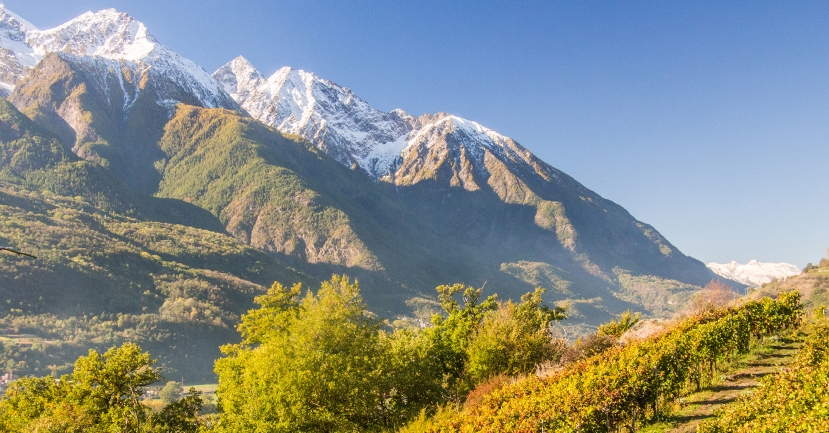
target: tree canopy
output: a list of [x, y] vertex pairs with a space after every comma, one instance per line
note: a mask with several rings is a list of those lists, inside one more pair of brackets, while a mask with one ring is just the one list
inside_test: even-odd
[[12, 433], [37, 431], [52, 432], [195, 432], [198, 428], [197, 414], [202, 404], [199, 394], [191, 390], [191, 395], [167, 407], [157, 414], [141, 403], [145, 387], [161, 379], [161, 373], [155, 366], [156, 361], [134, 343], [126, 343], [119, 347], [113, 347], [102, 355], [93, 350], [76, 361], [73, 374], [56, 379], [49, 377], [27, 377], [11, 383], [0, 403], [0, 431]]
[[239, 329], [244, 341], [221, 348], [226, 356], [216, 362], [216, 371], [219, 377], [218, 394], [222, 431], [317, 432], [377, 431], [401, 426], [427, 408], [432, 408], [447, 400], [458, 401], [480, 381], [496, 374], [516, 374], [529, 372], [550, 353], [549, 322], [564, 318], [564, 309], [550, 309], [542, 304], [543, 288], [527, 295], [518, 304], [510, 302], [498, 303], [494, 294], [482, 300], [483, 290], [461, 285], [441, 286], [436, 289], [444, 312], [433, 317], [431, 327], [418, 331], [385, 329], [382, 322], [367, 313], [357, 283], [344, 276], [334, 276], [330, 281], [324, 282], [316, 293], [295, 285], [289, 288], [277, 283], [255, 301], [261, 306], [243, 316]]

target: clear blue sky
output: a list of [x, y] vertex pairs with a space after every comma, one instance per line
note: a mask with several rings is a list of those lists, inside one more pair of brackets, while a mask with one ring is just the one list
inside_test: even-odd
[[286, 65], [308, 70], [350, 88], [375, 107], [386, 111], [399, 107], [413, 114], [444, 111], [472, 119], [516, 139], [537, 155], [656, 228], [685, 253], [704, 261], [787, 261], [801, 266], [819, 260], [829, 241], [829, 2], [676, 2], [510, 2], [395, 2], [239, 1], [5, 0], [6, 6], [41, 28], [53, 27], [84, 12], [112, 7], [129, 13], [145, 23], [156, 38], [211, 72], [237, 55], [245, 55], [265, 76]]

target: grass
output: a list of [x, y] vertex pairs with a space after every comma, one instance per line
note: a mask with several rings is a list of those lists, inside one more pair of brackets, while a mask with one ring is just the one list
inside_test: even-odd
[[186, 384], [185, 388], [188, 390], [191, 388], [195, 388], [196, 390], [205, 394], [215, 393], [218, 386], [218, 383], [209, 383], [207, 384], [194, 384], [196, 385]]

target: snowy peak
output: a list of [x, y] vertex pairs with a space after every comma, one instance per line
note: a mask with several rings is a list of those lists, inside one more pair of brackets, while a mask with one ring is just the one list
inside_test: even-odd
[[[485, 150], [501, 157], [515, 158], [516, 152], [525, 154], [517, 159], [527, 160], [529, 153], [508, 138], [475, 122], [445, 113], [415, 117], [397, 109], [387, 113], [377, 110], [358, 97], [349, 89], [305, 71], [286, 67], [282, 68], [266, 79], [244, 57], [238, 57], [216, 71], [213, 76], [236, 101], [254, 118], [285, 133], [300, 135], [345, 165], [359, 165], [375, 179], [395, 180], [395, 174], [406, 158], [424, 154], [420, 149], [429, 149], [437, 143], [463, 147], [480, 170], [483, 166], [483, 156]], [[451, 134], [453, 140], [442, 139]]]
[[790, 276], [797, 275], [801, 272], [801, 269], [795, 265], [786, 263], [765, 263], [752, 260], [745, 264], [741, 264], [734, 261], [723, 264], [713, 263], [708, 263], [707, 267], [720, 276], [754, 287], [759, 287], [775, 278], [780, 279], [784, 279]]
[[3, 3], [0, 3], [0, 23], [14, 23], [8, 26], [13, 26], [17, 28], [20, 32], [24, 34], [28, 31], [35, 31], [39, 30], [38, 28], [15, 13], [8, 9], [6, 7]]
[[149, 33], [145, 25], [128, 14], [111, 9], [95, 12], [88, 12], [60, 26], [44, 31], [30, 32], [26, 42], [32, 46], [37, 54], [44, 55], [49, 52], [59, 52], [82, 56], [102, 57], [108, 59], [131, 62], [136, 71], [143, 71], [146, 65], [150, 68], [150, 72], [172, 80], [198, 99], [205, 107], [217, 107], [234, 108], [234, 103], [215, 80], [197, 64], [162, 45]]
[[378, 145], [395, 141], [413, 129], [399, 112], [385, 113], [375, 109], [358, 97], [349, 89], [305, 71], [284, 66], [266, 79], [244, 58], [238, 57], [216, 71], [213, 76], [236, 101], [254, 118], [285, 133], [300, 135], [345, 165], [359, 164]]
[[[0, 11], [0, 84], [7, 94], [22, 80], [28, 70], [35, 66], [46, 54], [55, 52], [73, 56], [74, 60], [105, 69], [100, 72], [106, 77], [108, 70], [121, 70], [123, 66], [131, 69], [130, 75], [137, 77], [149, 74], [173, 83], [173, 86], [164, 85], [167, 89], [178, 88], [206, 107], [219, 107], [238, 109], [238, 105], [209, 74], [196, 64], [161, 44], [149, 33], [145, 25], [128, 14], [109, 9], [97, 12], [88, 12], [66, 23], [51, 29], [40, 30], [3, 7]], [[169, 98], [163, 96], [159, 103], [170, 105], [181, 99], [171, 94]]]
[[258, 88], [265, 80], [265, 77], [257, 70], [253, 66], [248, 60], [241, 56], [240, 56], [220, 68], [213, 74], [213, 78], [222, 85], [225, 91], [236, 100], [244, 100], [248, 99], [250, 90]]
[[161, 46], [154, 37], [149, 34], [145, 25], [127, 14], [119, 12], [113, 9], [107, 9], [96, 13], [88, 12], [64, 24], [50, 30], [30, 32], [27, 42], [34, 47], [36, 52], [41, 55], [51, 52], [62, 52], [82, 56], [98, 56], [107, 58], [137, 61], [145, 58], [155, 49]]
[[27, 70], [35, 66], [40, 58], [26, 42], [27, 34], [38, 29], [0, 4], [0, 95], [7, 95], [14, 87]]

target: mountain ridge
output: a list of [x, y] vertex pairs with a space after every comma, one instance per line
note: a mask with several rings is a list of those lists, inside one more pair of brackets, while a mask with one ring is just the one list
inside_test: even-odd
[[[491, 188], [504, 202], [536, 205], [548, 202], [545, 209], [560, 206], [558, 190], [574, 189], [582, 200], [602, 202], [615, 209], [618, 205], [602, 198], [563, 173], [537, 158], [528, 150], [513, 140], [475, 122], [446, 113], [414, 117], [400, 110], [384, 113], [373, 108], [346, 88], [307, 72], [284, 67], [267, 79], [249, 61], [239, 56], [212, 74], [251, 116], [285, 133], [298, 134], [345, 165], [360, 167], [375, 180], [402, 186], [435, 179], [439, 188], [460, 187], [469, 191]], [[560, 242], [576, 253], [577, 235], [559, 207], [558, 216], [547, 218], [543, 209], [539, 211], [536, 219], [557, 231]], [[667, 256], [677, 250], [652, 228], [636, 221], [637, 228]], [[349, 146], [342, 146], [343, 137], [359, 137], [347, 142]], [[560, 221], [560, 226], [549, 225], [549, 221]]]
[[[183, 309], [192, 308], [194, 325], [208, 312], [229, 326], [241, 306], [252, 302], [252, 292], [238, 293], [251, 280], [260, 292], [266, 279], [278, 276], [283, 284], [325, 280], [335, 273], [358, 278], [371, 311], [389, 317], [429, 317], [437, 310], [434, 287], [457, 281], [499, 293], [502, 299], [515, 299], [539, 286], [547, 287], [546, 303], [568, 302], [573, 326], [592, 327], [630, 308], [657, 316], [670, 314], [716, 275], [694, 258], [684, 255], [655, 229], [536, 156], [515, 141], [477, 123], [444, 112], [414, 117], [400, 110], [380, 112], [346, 88], [311, 73], [286, 67], [267, 78], [240, 56], [207, 78], [218, 88], [214, 101], [182, 65], [184, 75], [167, 73], [169, 64], [188, 65], [180, 55], [158, 45], [143, 25], [124, 14], [109, 10], [85, 15], [63, 26], [43, 31], [28, 30], [10, 14], [2, 15], [0, 30], [24, 27], [28, 50], [43, 47], [44, 56], [12, 85], [0, 128], [0, 140], [9, 154], [0, 167], [9, 213], [23, 229], [25, 211], [33, 207], [95, 224], [75, 245], [49, 253], [61, 265], [39, 269], [36, 277], [50, 288], [76, 268], [63, 260], [71, 256], [87, 274], [69, 279], [68, 292], [87, 293], [84, 284], [109, 273], [125, 288], [120, 296], [110, 284], [106, 296], [131, 300], [103, 304], [104, 313], [146, 314], [161, 320], [185, 320]], [[60, 218], [45, 213], [33, 239], [15, 231], [17, 238], [39, 250], [61, 244]], [[18, 141], [15, 134], [24, 124], [39, 128], [39, 147]], [[176, 234], [194, 244], [173, 254], [165, 252]], [[81, 247], [88, 242], [121, 252], [116, 256]], [[1, 267], [0, 281], [15, 282], [14, 266]], [[119, 259], [135, 266], [121, 275], [114, 266]], [[226, 275], [233, 284], [211, 282], [215, 271]], [[202, 235], [219, 253], [204, 251], [197, 237]], [[130, 236], [108, 218], [131, 225]], [[134, 310], [147, 291], [146, 311]], [[147, 61], [146, 53], [170, 54]], [[221, 263], [224, 250], [229, 259], [240, 263]], [[182, 291], [172, 286], [208, 288]]]
[[6, 63], [1, 66], [21, 71], [16, 77], [7, 77], [0, 85], [11, 91], [26, 75], [23, 67], [32, 67], [49, 53], [57, 52], [86, 57], [96, 57], [119, 61], [120, 66], [131, 69], [133, 75], [141, 76], [149, 71], [159, 75], [175, 75], [179, 83], [183, 83], [189, 92], [198, 96], [201, 103], [208, 107], [239, 108], [223, 90], [201, 67], [161, 44], [149, 33], [145, 25], [127, 14], [111, 9], [95, 12], [87, 12], [72, 20], [53, 28], [42, 30], [36, 28], [3, 6], [0, 9], [0, 30], [4, 31], [3, 45], [14, 45], [18, 50], [18, 65]]
[[[439, 216], [423, 219], [425, 227], [462, 227], [438, 214], [459, 216], [451, 206], [467, 206], [482, 214], [479, 221], [472, 220], [455, 240], [464, 243], [481, 236], [493, 243], [502, 227], [488, 223], [497, 211], [491, 204], [516, 205], [534, 214], [527, 222], [551, 234], [563, 248], [564, 260], [576, 262], [585, 272], [613, 284], [617, 268], [636, 274], [649, 273], [666, 279], [677, 276], [697, 284], [712, 274], [698, 261], [683, 255], [653, 228], [636, 220], [619, 205], [603, 198], [535, 156], [520, 144], [475, 122], [444, 113], [415, 117], [398, 110], [387, 113], [374, 109], [346, 88], [307, 72], [286, 67], [266, 78], [240, 56], [206, 79], [217, 86], [217, 92], [234, 99], [223, 108], [244, 109], [255, 118], [284, 133], [298, 135], [346, 167], [357, 168], [375, 181], [394, 185], [393, 193], [411, 209], [430, 209]], [[172, 62], [187, 66], [193, 63], [156, 42], [144, 25], [128, 15], [111, 9], [87, 14], [49, 30], [26, 30], [26, 44], [37, 53], [49, 52], [11, 93], [9, 100], [30, 117], [63, 139], [79, 157], [105, 165], [135, 190], [154, 194], [164, 177], [162, 168], [169, 157], [159, 146], [163, 128], [174, 115], [179, 101], [207, 108], [215, 107], [190, 82], [162, 67]], [[483, 208], [470, 198], [446, 208], [447, 199], [463, 191], [489, 197], [491, 208]], [[135, 64], [148, 68], [136, 73]], [[17, 22], [10, 14], [7, 23]], [[162, 75], [151, 75], [156, 68]], [[211, 211], [219, 218], [218, 208]]]

